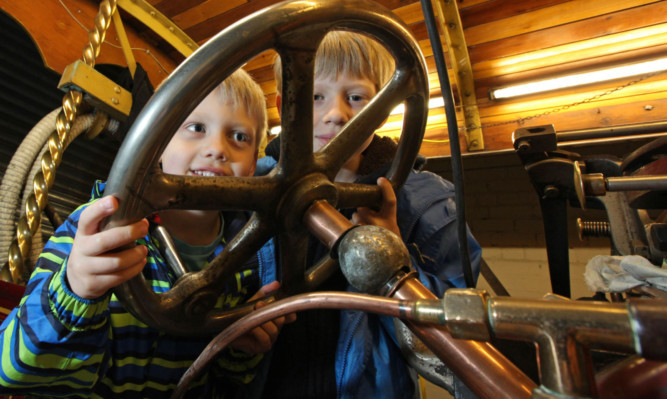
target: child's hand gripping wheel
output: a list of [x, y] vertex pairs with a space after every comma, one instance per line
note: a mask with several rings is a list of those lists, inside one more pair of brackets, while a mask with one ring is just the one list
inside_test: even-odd
[[[224, 281], [233, 276], [235, 269], [277, 234], [282, 272], [282, 288], [278, 296], [285, 296], [312, 288], [327, 275], [320, 270], [330, 269], [331, 260], [305, 272], [308, 233], [301, 220], [306, 209], [314, 202], [322, 199], [339, 208], [377, 205], [382, 197], [378, 186], [334, 183], [333, 179], [346, 161], [366, 140], [397, 104], [406, 103], [403, 128], [397, 154], [387, 174], [396, 190], [404, 183], [418, 153], [426, 124], [428, 95], [427, 70], [418, 45], [398, 18], [378, 5], [366, 0], [330, 1], [284, 2], [265, 9], [240, 21], [221, 32], [194, 53], [163, 83], [138, 117], [125, 140], [113, 165], [105, 192], [118, 198], [120, 206], [107, 225], [128, 224], [163, 209], [201, 209], [246, 210], [255, 212], [250, 221], [205, 270], [183, 275], [167, 293], [155, 294], [140, 274], [114, 290], [126, 308], [145, 323], [168, 333], [191, 335], [218, 332], [235, 320], [253, 310], [253, 303], [227, 310], [213, 309]], [[251, 58], [270, 48], [275, 49], [281, 56], [283, 72], [281, 156], [277, 166], [267, 177], [201, 177], [168, 175], [161, 172], [158, 164], [160, 156], [179, 125], [204, 97], [225, 78]], [[313, 154], [313, 61], [319, 43], [327, 32], [336, 28], [364, 32], [382, 42], [396, 60], [396, 70], [390, 81], [364, 110], [357, 114], [327, 146]]]

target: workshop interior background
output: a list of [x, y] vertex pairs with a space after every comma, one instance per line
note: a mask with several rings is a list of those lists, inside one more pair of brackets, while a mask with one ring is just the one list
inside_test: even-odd
[[[542, 218], [537, 194], [511, 144], [511, 133], [519, 127], [554, 124], [557, 131], [620, 125], [632, 120], [643, 122], [663, 121], [667, 119], [665, 92], [667, 85], [664, 72], [611, 95], [551, 114], [538, 114], [608, 90], [599, 85], [566, 98], [559, 105], [554, 98], [549, 104], [522, 111], [523, 116], [540, 115], [517, 123], [508, 123], [520, 117], [518, 111], [490, 114], [496, 105], [481, 93], [490, 86], [510, 79], [513, 74], [493, 76], [481, 70], [483, 77], [475, 81], [481, 116], [491, 125], [483, 131], [487, 146], [481, 151], [467, 151], [463, 137], [463, 163], [468, 224], [483, 248], [483, 257], [511, 295], [519, 297], [539, 297], [551, 291]], [[667, 2], [629, 0], [569, 1], [561, 0], [521, 1], [477, 0], [458, 1], [473, 63], [481, 68], [492, 63], [481, 54], [505, 50], [519, 53], [539, 38], [544, 49], [568, 45], [556, 41], [588, 40], [655, 28], [659, 32], [646, 35], [644, 47], [628, 49], [624, 54], [603, 53], [613, 45], [596, 47], [600, 53], [586, 58], [570, 52], [554, 65], [541, 65], [543, 71], [552, 72], [567, 60], [575, 68], [594, 64], [592, 60], [609, 56], [605, 62], [666, 53]], [[73, 62], [79, 55], [87, 35], [79, 23], [90, 26], [97, 4], [83, 0], [43, 1], [38, 8], [22, 1], [0, 0], [0, 118], [0, 178], [26, 133], [45, 115], [61, 105], [63, 93], [56, 88], [63, 65]], [[106, 177], [119, 144], [118, 138], [101, 136], [91, 140], [75, 140], [65, 154], [49, 199], [59, 213], [65, 215], [87, 199], [94, 179]], [[604, 212], [568, 207], [568, 218], [572, 298], [592, 296], [583, 279], [584, 266], [593, 255], [609, 254], [609, 238], [578, 238], [576, 219], [605, 220]], [[185, 31], [201, 44], [214, 33], [206, 30], [211, 26], [195, 20], [195, 15], [203, 14], [205, 2], [191, 2], [186, 10], [185, 2], [149, 1], [175, 21], [185, 23]], [[427, 169], [451, 179], [451, 160], [445, 139], [446, 128], [438, 111], [434, 111], [440, 123], [429, 127], [422, 153], [428, 157]], [[180, 62], [173, 51], [165, 53], [151, 35], [140, 31], [129, 36], [142, 37], [153, 50], [153, 56], [138, 51], [137, 59], [147, 70], [155, 86]], [[649, 140], [640, 137], [608, 142], [573, 143], [563, 147], [580, 154], [608, 154], [622, 158]], [[423, 47], [431, 75], [434, 71], [432, 52], [424, 43], [427, 39], [422, 16], [413, 1], [382, 1], [408, 23]], [[73, 50], [45, 66], [45, 51], [38, 46], [45, 38], [30, 35], [17, 18], [28, 10], [46, 31], [53, 31], [51, 39]], [[277, 119], [275, 107], [275, 84], [270, 81], [269, 55], [264, 55], [247, 66], [266, 90], [273, 122]], [[242, 1], [239, 7], [220, 14], [217, 21], [218, 30], [224, 28], [226, 22], [275, 1]], [[104, 51], [108, 60], [118, 59], [118, 49], [107, 46]], [[440, 94], [438, 80], [432, 77], [432, 95]], [[534, 70], [513, 73], [518, 78], [535, 75]], [[495, 21], [482, 20], [495, 14]], [[496, 32], [486, 40], [484, 33]], [[199, 14], [191, 11], [202, 5]], [[478, 287], [487, 287], [482, 278]], [[48, 224], [43, 233], [50, 234]]]

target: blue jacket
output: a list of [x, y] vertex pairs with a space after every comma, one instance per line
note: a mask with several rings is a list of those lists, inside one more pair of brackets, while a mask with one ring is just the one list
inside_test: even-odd
[[[432, 173], [412, 170], [397, 197], [397, 220], [401, 235], [410, 252], [414, 269], [418, 271], [421, 282], [440, 298], [445, 290], [452, 287], [465, 287], [463, 269], [459, 254], [453, 184]], [[418, 396], [418, 386], [415, 374], [404, 361], [397, 342], [392, 318], [355, 311], [341, 311], [340, 330], [336, 351], [335, 369], [338, 398], [353, 398], [404, 399]], [[482, 249], [468, 230], [469, 249], [475, 280], [479, 274]], [[256, 174], [266, 174], [275, 166], [276, 160], [270, 157], [259, 159]], [[349, 285], [348, 291], [355, 290]]]

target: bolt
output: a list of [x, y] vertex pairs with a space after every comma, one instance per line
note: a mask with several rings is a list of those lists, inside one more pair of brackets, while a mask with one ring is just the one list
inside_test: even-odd
[[577, 218], [576, 222], [579, 239], [583, 241], [584, 237], [611, 237], [611, 227], [609, 222], [601, 221], [584, 221], [583, 222], [581, 218]]
[[556, 186], [550, 185], [545, 187], [543, 194], [543, 198], [546, 199], [550, 199], [557, 198], [560, 192], [558, 188]]
[[115, 97], [111, 97], [113, 98], [111, 100], [114, 105], [118, 105], [119, 104], [119, 100]]
[[521, 140], [518, 145], [517, 150], [521, 152], [529, 151], [531, 148], [530, 142], [525, 140]]
[[646, 111], [650, 111], [653, 110], [654, 107], [651, 105], [645, 105], [644, 108]]

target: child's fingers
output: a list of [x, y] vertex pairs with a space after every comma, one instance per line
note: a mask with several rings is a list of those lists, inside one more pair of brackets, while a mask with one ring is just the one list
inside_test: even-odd
[[86, 299], [95, 299], [100, 297], [105, 294], [108, 290], [128, 280], [141, 272], [146, 263], [147, 248], [142, 245], [115, 254], [115, 257], [84, 257], [74, 258], [70, 257], [67, 267], [67, 280], [72, 291], [79, 296]]
[[247, 353], [254, 354], [266, 353], [271, 349], [277, 338], [279, 330], [273, 322], [267, 322], [258, 327], [255, 328], [246, 334], [245, 339], [246, 337], [244, 348], [237, 348]]
[[280, 288], [280, 284], [278, 281], [274, 281], [261, 287], [250, 300], [250, 301], [262, 298], [276, 291]]
[[389, 215], [395, 215], [397, 207], [397, 201], [396, 196], [390, 181], [384, 177], [380, 177], [377, 181], [378, 186], [380, 186], [383, 197], [382, 207], [379, 212], [382, 216]]
[[84, 235], [93, 235], [99, 231], [99, 225], [102, 220], [115, 212], [118, 208], [118, 202], [116, 198], [112, 196], [106, 196], [94, 202], [82, 211], [79, 221], [77, 231]]
[[288, 324], [293, 322], [296, 321], [297, 317], [296, 313], [291, 313], [284, 316], [284, 324]]
[[145, 261], [148, 251], [145, 245], [139, 245], [135, 247], [116, 252], [109, 253], [95, 257], [90, 257], [86, 267], [86, 272], [91, 275], [120, 274], [120, 275], [124, 274], [127, 269], [131, 269], [139, 263]]
[[259, 327], [257, 327], [238, 338], [230, 344], [231, 347], [249, 354], [254, 354], [252, 355], [268, 352], [271, 348], [272, 344], [270, 343], [270, 339], [264, 330]]
[[80, 244], [86, 247], [81, 248], [82, 253], [91, 256], [101, 255], [133, 243], [137, 240], [145, 237], [148, 233], [148, 221], [143, 219], [127, 226], [120, 226], [109, 229], [90, 236], [84, 236], [80, 238]]
[[382, 176], [377, 181], [382, 193], [383, 199], [380, 209], [377, 211], [367, 207], [359, 207], [356, 212], [352, 215], [351, 221], [355, 224], [370, 225], [374, 225], [386, 228], [400, 237], [400, 231], [397, 224], [397, 199], [390, 181]]
[[127, 281], [141, 272], [146, 264], [146, 259], [144, 256], [140, 261], [123, 268], [118, 268], [111, 273], [103, 274], [94, 276], [97, 286], [101, 288], [104, 287], [103, 291], [94, 296], [94, 298], [99, 297], [109, 290]]

